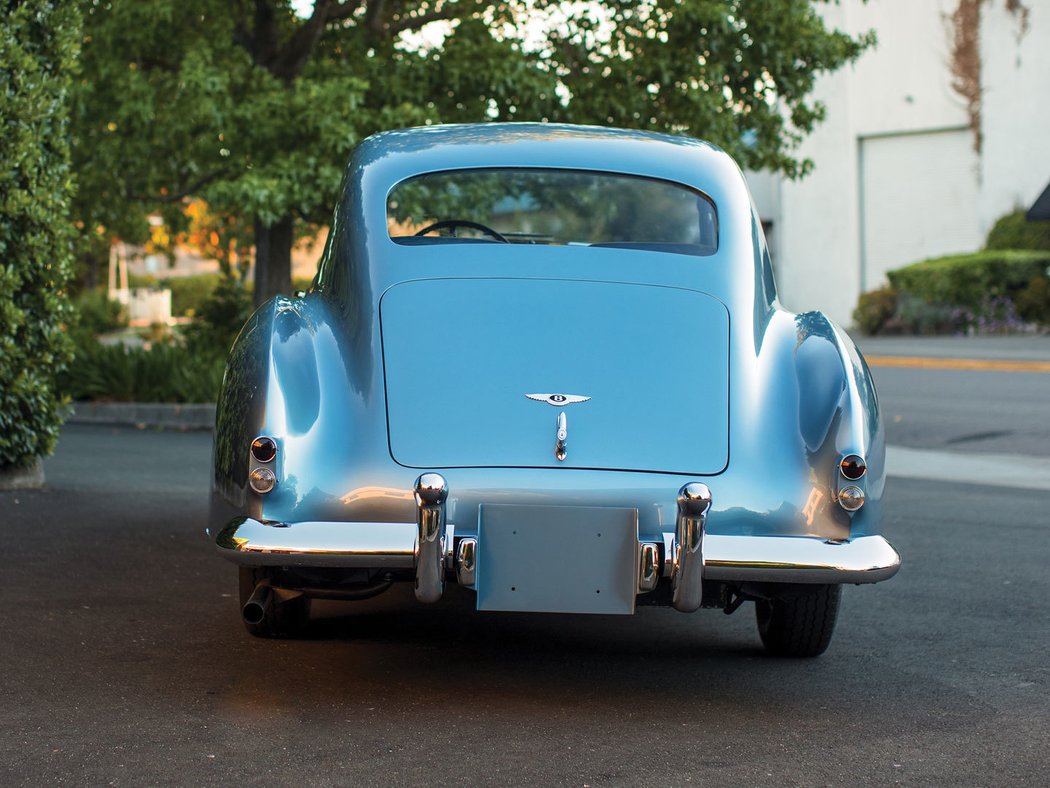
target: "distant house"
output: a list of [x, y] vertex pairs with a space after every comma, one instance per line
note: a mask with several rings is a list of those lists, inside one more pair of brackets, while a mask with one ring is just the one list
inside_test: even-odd
[[999, 0], [845, 0], [822, 9], [829, 25], [853, 34], [875, 29], [879, 44], [852, 66], [820, 78], [816, 94], [827, 106], [827, 118], [804, 143], [800, 154], [815, 161], [815, 171], [798, 183], [762, 173], [750, 175], [757, 204], [769, 233], [782, 301], [793, 310], [820, 308], [847, 326], [859, 293], [883, 284], [886, 271], [926, 257], [979, 249], [994, 221], [1004, 213], [1033, 205], [1050, 177], [1050, 2]]

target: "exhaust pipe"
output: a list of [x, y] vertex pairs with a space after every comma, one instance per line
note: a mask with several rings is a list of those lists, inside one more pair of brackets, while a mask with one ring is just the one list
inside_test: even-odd
[[257, 625], [264, 621], [274, 601], [272, 588], [267, 580], [262, 580], [256, 586], [252, 594], [242, 608], [242, 617], [246, 624]]

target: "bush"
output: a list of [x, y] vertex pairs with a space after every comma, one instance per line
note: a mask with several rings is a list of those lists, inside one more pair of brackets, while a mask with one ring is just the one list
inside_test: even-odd
[[72, 346], [64, 330], [73, 314], [65, 288], [72, 270], [70, 200], [73, 189], [69, 162], [68, 93], [81, 37], [78, 4], [51, 0], [5, 4], [0, 21], [0, 112], [4, 128], [0, 140], [0, 289], [0, 466], [27, 466], [52, 451], [64, 416], [64, 403], [57, 390], [57, 376], [70, 360]]
[[956, 334], [965, 331], [973, 320], [973, 313], [969, 310], [950, 304], [930, 303], [909, 293], [900, 293], [897, 310], [894, 316], [894, 321], [902, 332], [909, 334], [929, 335], [934, 334]]
[[172, 315], [177, 317], [184, 316], [192, 317], [199, 313], [204, 304], [210, 297], [222, 279], [222, 275], [218, 273], [207, 273], [195, 275], [178, 277], [160, 278], [150, 275], [129, 274], [129, 288], [170, 289], [172, 294]]
[[252, 294], [241, 281], [230, 277], [221, 277], [212, 292], [202, 304], [192, 324], [186, 328], [185, 333], [187, 345], [205, 352], [218, 352], [225, 356], [228, 352], [235, 338], [253, 311]]
[[856, 308], [853, 313], [853, 320], [858, 329], [865, 334], [872, 335], [879, 333], [897, 312], [898, 300], [898, 292], [891, 286], [886, 286], [861, 294]]
[[1024, 320], [1050, 327], [1050, 279], [1046, 276], [1037, 276], [1032, 279], [1026, 288], [1018, 293], [1016, 299], [1016, 306], [1019, 316]]
[[1037, 276], [1044, 275], [1050, 263], [1050, 252], [1006, 250], [987, 250], [966, 255], [947, 256], [924, 261], [887, 273], [890, 283], [901, 294], [907, 293], [931, 304], [964, 308], [979, 316], [989, 299], [999, 297], [1013, 299]]
[[186, 330], [182, 344], [172, 339], [165, 324], [151, 325], [148, 336], [153, 342], [151, 349], [129, 348], [123, 345], [101, 345], [90, 331], [77, 331], [76, 336], [78, 346], [75, 360], [61, 378], [62, 389], [77, 400], [196, 403], [216, 401], [223, 376], [227, 351], [252, 310], [251, 295], [239, 281], [222, 277], [201, 305], [200, 314]]
[[190, 276], [170, 278], [161, 282], [159, 286], [171, 289], [172, 296], [172, 315], [177, 316], [195, 316], [200, 314], [205, 303], [212, 295], [222, 280], [222, 275], [217, 273], [208, 273]]
[[1023, 211], [1018, 210], [999, 218], [989, 233], [986, 242], [986, 250], [1027, 250], [1050, 251], [1050, 221], [1027, 221]]
[[78, 348], [77, 356], [61, 379], [64, 387], [74, 399], [83, 400], [163, 403], [167, 402], [188, 403], [216, 401], [224, 370], [225, 357], [217, 353], [202, 353], [187, 347], [171, 343], [154, 345], [151, 349], [129, 348], [123, 345], [104, 345], [91, 340]]
[[106, 290], [101, 287], [82, 291], [73, 301], [76, 314], [72, 327], [76, 332], [94, 337], [99, 334], [115, 331], [127, 325], [127, 319], [121, 305], [109, 298]]
[[160, 281], [155, 276], [147, 274], [143, 275], [128, 272], [128, 285], [129, 289], [142, 288], [154, 289], [160, 286]]
[[1002, 333], [1022, 330], [1026, 323], [1050, 324], [1050, 251], [1014, 250], [986, 250], [976, 253], [931, 259], [889, 272], [890, 285], [861, 295], [853, 315], [856, 326], [866, 333], [878, 333], [890, 329], [920, 334], [975, 332], [982, 333]]

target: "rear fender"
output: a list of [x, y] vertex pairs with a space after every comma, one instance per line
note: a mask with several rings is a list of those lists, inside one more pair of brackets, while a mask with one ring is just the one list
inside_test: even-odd
[[[235, 513], [262, 517], [262, 499], [247, 486], [250, 463], [249, 448], [253, 439], [262, 434], [275, 436], [280, 446], [276, 463], [283, 465], [285, 437], [307, 431], [317, 419], [320, 407], [320, 386], [313, 337], [315, 332], [302, 299], [278, 296], [263, 304], [249, 319], [235, 341], [231, 350], [217, 404], [213, 457], [213, 490], [216, 503]], [[284, 493], [279, 489], [270, 495], [279, 499]]]
[[[869, 368], [850, 337], [821, 312], [807, 312], [795, 316], [794, 367], [799, 392], [798, 429], [814, 481], [814, 498], [826, 496], [830, 505], [844, 486], [855, 484], [865, 492], [865, 506], [850, 517], [850, 536], [860, 536], [877, 531], [881, 515], [881, 501], [885, 480], [885, 444], [876, 391]], [[838, 468], [841, 457], [855, 453], [865, 459], [869, 470], [857, 483], [843, 479]]]

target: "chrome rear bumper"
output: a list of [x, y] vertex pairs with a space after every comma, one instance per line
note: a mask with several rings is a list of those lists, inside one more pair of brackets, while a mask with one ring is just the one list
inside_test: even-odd
[[[447, 573], [454, 570], [461, 585], [475, 586], [478, 537], [464, 535], [455, 554], [454, 528], [444, 520], [448, 486], [440, 474], [428, 473], [418, 477], [414, 491], [417, 510], [417, 523], [307, 522], [292, 524], [266, 523], [244, 517], [230, 521], [214, 539], [223, 557], [248, 566], [308, 566], [414, 570], [416, 597], [423, 602], [436, 602], [443, 593]], [[701, 606], [703, 581], [833, 584], [875, 583], [892, 577], [899, 569], [900, 557], [883, 537], [874, 535], [839, 541], [797, 536], [741, 536], [709, 534], [704, 531], [712, 497], [705, 484], [690, 483], [680, 489], [675, 533], [663, 533], [663, 576], [671, 578], [673, 607], [687, 613]], [[657, 567], [658, 542], [642, 539], [638, 545], [637, 593], [654, 590], [659, 574]]]
[[[889, 579], [899, 570], [900, 558], [895, 549], [881, 536], [864, 536], [845, 542], [832, 542], [810, 537], [734, 536], [705, 534], [702, 543], [702, 577], [707, 580], [810, 583], [872, 583]], [[253, 566], [276, 565], [413, 569], [417, 532], [416, 523], [305, 522], [289, 525], [264, 523], [248, 518], [238, 518], [227, 525], [215, 538], [216, 546], [223, 557], [236, 563]], [[446, 554], [451, 554], [451, 547], [446, 545]]]
[[249, 518], [237, 518], [224, 527], [215, 537], [215, 543], [222, 557], [240, 564], [252, 566], [290, 566], [413, 569], [417, 529], [416, 523], [304, 522], [292, 524], [265, 523]]
[[703, 578], [709, 580], [804, 583], [852, 584], [875, 583], [892, 577], [900, 567], [900, 555], [882, 536], [872, 535], [839, 542], [806, 537], [734, 536], [706, 534], [703, 541]]

